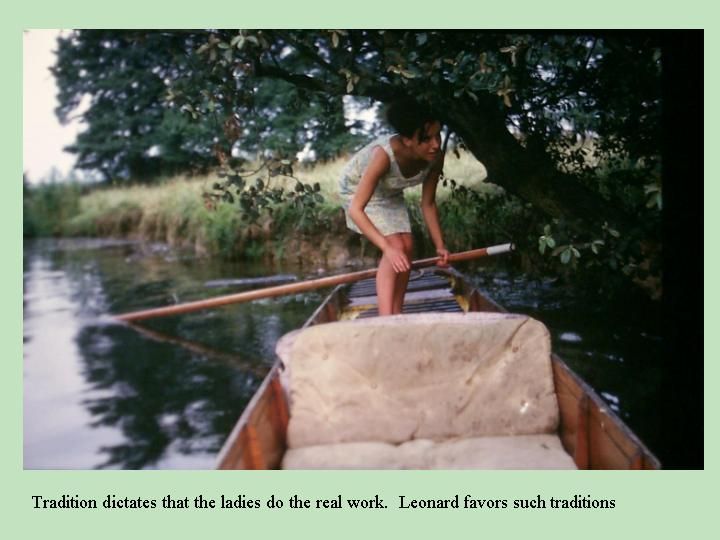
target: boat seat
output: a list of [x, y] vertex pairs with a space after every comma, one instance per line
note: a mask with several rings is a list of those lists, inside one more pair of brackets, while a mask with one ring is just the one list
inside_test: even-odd
[[559, 417], [551, 367], [549, 333], [542, 323], [523, 315], [492, 313], [404, 315], [318, 325], [290, 333], [281, 339], [276, 349], [285, 367], [282, 378], [289, 400], [288, 450], [283, 466], [291, 468], [563, 468], [567, 461], [559, 459], [552, 449], [562, 449], [556, 434]]
[[576, 469], [575, 463], [562, 447], [559, 437], [552, 434], [484, 437], [462, 439], [454, 439], [438, 442], [425, 439], [417, 439], [397, 445], [375, 442], [344, 443], [289, 449], [283, 458], [283, 468], [288, 469], [504, 469]]

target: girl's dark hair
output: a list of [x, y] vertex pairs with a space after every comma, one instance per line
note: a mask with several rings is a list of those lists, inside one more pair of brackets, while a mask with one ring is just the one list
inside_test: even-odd
[[420, 130], [420, 135], [421, 141], [425, 136], [425, 129], [428, 124], [438, 121], [437, 117], [433, 112], [430, 107], [420, 104], [412, 98], [405, 97], [397, 99], [390, 103], [387, 109], [386, 115], [388, 123], [400, 134], [406, 137], [413, 137], [416, 131]]

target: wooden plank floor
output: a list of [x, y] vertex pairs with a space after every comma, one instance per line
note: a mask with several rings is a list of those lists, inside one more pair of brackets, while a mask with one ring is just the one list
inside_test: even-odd
[[[412, 272], [403, 308], [403, 313], [442, 312], [464, 312], [452, 291], [450, 282], [446, 279], [429, 271]], [[377, 316], [377, 296], [374, 278], [355, 283], [348, 290], [349, 308], [359, 311], [357, 318], [365, 318]]]

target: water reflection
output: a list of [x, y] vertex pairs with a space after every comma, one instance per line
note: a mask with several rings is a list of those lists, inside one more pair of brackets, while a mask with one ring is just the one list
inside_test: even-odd
[[252, 389], [259, 383], [258, 374], [233, 368], [186, 351], [147, 339], [127, 327], [107, 326], [88, 326], [78, 334], [77, 341], [84, 354], [84, 376], [92, 390], [108, 390], [103, 397], [87, 399], [83, 402], [93, 417], [93, 427], [108, 426], [120, 428], [126, 438], [123, 443], [103, 447], [102, 451], [108, 458], [98, 466], [105, 467], [141, 468], [151, 465], [160, 465], [169, 445], [173, 445], [173, 453], [188, 455], [200, 453], [211, 454], [219, 449], [224, 435], [230, 431], [237, 413], [252, 394]]
[[551, 332], [554, 350], [587, 382], [604, 398], [608, 404], [651, 449], [659, 448], [661, 444], [660, 435], [662, 431], [657, 410], [663, 398], [661, 394], [662, 360], [661, 315], [660, 306], [642, 297], [611, 300], [590, 291], [583, 292], [563, 285], [554, 279], [532, 279], [494, 267], [480, 267], [468, 270], [476, 285], [509, 310], [530, 315], [543, 321]]
[[114, 323], [106, 314], [152, 305], [167, 304], [173, 296], [188, 300], [218, 293], [203, 286], [207, 280], [264, 272], [261, 268], [243, 268], [204, 261], [174, 260], [161, 250], [148, 252], [146, 247], [127, 242], [43, 242], [27, 245], [24, 260], [24, 387], [24, 463], [26, 468], [212, 468], [217, 451], [266, 372], [278, 337], [301, 324], [320, 300], [320, 293], [255, 303], [154, 321], [141, 332], [129, 326]]
[[[147, 322], [140, 329], [113, 322], [108, 315], [232, 292], [236, 289], [207, 288], [208, 281], [254, 278], [269, 274], [268, 269], [175, 255], [162, 246], [146, 246], [124, 241], [38, 241], [24, 246], [24, 464], [26, 468], [208, 468], [214, 465], [215, 455], [272, 362], [275, 342], [285, 333], [302, 325], [328, 291], [276, 298]], [[613, 305], [596, 298], [584, 298], [550, 280], [532, 280], [493, 268], [468, 269], [479, 287], [510, 310], [538, 317], [551, 329], [554, 348], [653, 449], [657, 442], [660, 365], [659, 315], [638, 305]], [[297, 269], [283, 269], [287, 272], [303, 277]]]
[[73, 299], [74, 284], [65, 273], [57, 270], [49, 259], [32, 254], [24, 258], [24, 442], [24, 466], [32, 468], [88, 468], [97, 462], [97, 450], [101, 444], [112, 444], [122, 439], [121, 434], [114, 430], [100, 429], [88, 432], [85, 426], [92, 421], [91, 415], [82, 405], [80, 396], [85, 393], [90, 397], [96, 397], [87, 389], [81, 370], [81, 353], [75, 339], [84, 324], [76, 315], [78, 304]]

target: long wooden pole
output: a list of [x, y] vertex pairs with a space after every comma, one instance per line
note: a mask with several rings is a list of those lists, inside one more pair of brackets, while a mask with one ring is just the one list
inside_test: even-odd
[[[247, 302], [260, 299], [304, 292], [315, 289], [334, 286], [374, 277], [377, 272], [377, 268], [321, 278], [249, 291], [202, 300], [120, 314], [114, 317], [119, 320], [128, 322], [173, 315], [177, 315], [236, 303]], [[503, 244], [453, 254], [449, 255], [449, 263], [460, 262], [510, 252], [515, 248], [512, 244]], [[435, 265], [440, 257], [433, 257], [412, 262], [412, 269], [424, 268]]]

